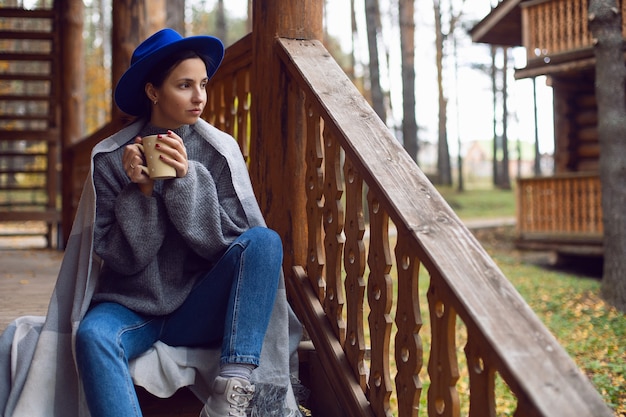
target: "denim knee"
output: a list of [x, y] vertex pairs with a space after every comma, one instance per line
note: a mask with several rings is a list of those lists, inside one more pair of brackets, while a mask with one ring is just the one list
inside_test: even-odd
[[279, 255], [282, 261], [283, 250], [281, 236], [273, 230], [266, 227], [254, 227], [245, 234], [249, 235], [250, 241], [257, 243], [266, 253], [269, 256]]
[[103, 330], [100, 322], [92, 320], [82, 320], [77, 330], [75, 343], [75, 347], [78, 360], [82, 358], [95, 350], [102, 350], [110, 336], [106, 334]]

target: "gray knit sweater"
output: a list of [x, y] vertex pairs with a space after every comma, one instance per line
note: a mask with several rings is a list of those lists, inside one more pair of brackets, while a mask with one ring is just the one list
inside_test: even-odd
[[[235, 192], [226, 160], [191, 126], [185, 125], [175, 131], [183, 140], [188, 153], [189, 167], [188, 174], [182, 178], [156, 181], [152, 197], [145, 196], [126, 174], [122, 165], [123, 147], [109, 153], [98, 154], [94, 161], [94, 177], [97, 199], [94, 250], [104, 261], [100, 284], [92, 301], [114, 301], [142, 314], [155, 315], [168, 314], [180, 306], [193, 288], [198, 276], [210, 269], [237, 236], [248, 228], [246, 217]], [[148, 124], [140, 131], [140, 136], [164, 132]], [[133, 144], [134, 137], [127, 142]]]

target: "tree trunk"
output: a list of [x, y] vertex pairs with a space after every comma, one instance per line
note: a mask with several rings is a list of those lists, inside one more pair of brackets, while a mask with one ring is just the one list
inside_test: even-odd
[[508, 144], [508, 104], [507, 106], [508, 98], [508, 56], [509, 50], [505, 47], [503, 50], [503, 62], [502, 77], [503, 81], [502, 86], [502, 104], [503, 108], [502, 121], [503, 130], [502, 139], [502, 167], [500, 187], [507, 190], [511, 189]]
[[[463, 166], [462, 147], [460, 131], [459, 116], [459, 96], [458, 91], [455, 97], [456, 120], [457, 134], [457, 144], [458, 148], [457, 161], [457, 192], [464, 192], [464, 181]], [[454, 65], [455, 87], [457, 90], [459, 85], [458, 78], [458, 53], [456, 36], [453, 35], [453, 43]]]
[[380, 22], [380, 10], [377, 0], [365, 0], [366, 23], [369, 55], [369, 62], [370, 88], [372, 104], [374, 110], [378, 115], [382, 121], [386, 123], [386, 114], [384, 102], [384, 96], [380, 84], [380, 78], [378, 42], [378, 36], [380, 29], [378, 22]]
[[403, 107], [403, 119], [402, 128], [404, 147], [412, 158], [417, 162], [419, 147], [417, 134], [418, 130], [416, 118], [415, 80], [416, 76], [415, 71], [415, 39], [414, 0], [399, 0], [400, 43], [402, 54], [402, 65]]
[[[147, 0], [127, 0], [123, 1], [113, 1], [112, 6], [112, 78], [111, 85], [115, 86], [123, 74], [129, 67], [132, 54], [137, 45], [138, 45], [149, 36], [147, 28], [148, 17], [147, 14]], [[122, 113], [117, 106], [113, 106], [113, 114], [112, 119], [119, 119]]]
[[216, 36], [224, 41], [226, 41], [227, 34], [226, 23], [225, 9], [224, 4], [224, 0], [218, 0], [217, 4], [216, 13]]
[[596, 95], [598, 106], [598, 131], [600, 146], [600, 177], [602, 185], [602, 201], [604, 236], [604, 264], [602, 286], [602, 293], [605, 299], [621, 311], [626, 312], [626, 214], [623, 209], [626, 205], [626, 155], [626, 112], [625, 95], [626, 73], [622, 53], [623, 41], [621, 29], [621, 17], [616, 0], [591, 0], [589, 7], [589, 26], [595, 40], [596, 74]]
[[[84, 6], [83, 2], [79, 0], [74, 0], [59, 3], [55, 6], [60, 9], [61, 47], [61, 62], [67, 65], [62, 66], [61, 87], [61, 104], [60, 108], [61, 118], [61, 151], [64, 156], [68, 147], [78, 142], [83, 135], [85, 124], [84, 104], [85, 78], [85, 67], [83, 50], [84, 50], [82, 33], [84, 28], [83, 20]], [[68, 164], [62, 164], [62, 178], [61, 182], [63, 201], [69, 201], [73, 191], [72, 171]], [[69, 210], [63, 210], [62, 216], [63, 238], [64, 244], [69, 237], [73, 219], [73, 213]]]
[[539, 176], [542, 174], [541, 169], [541, 155], [539, 147], [539, 142], [538, 119], [537, 99], [536, 82], [536, 77], [532, 77], [533, 91], [533, 99], [534, 121], [534, 136], [535, 140], [534, 145], [535, 154], [534, 165], [534, 172], [535, 176]]
[[184, 10], [185, 10], [185, 0], [166, 0], [166, 26], [171, 28], [175, 30], [181, 34], [181, 35], [185, 36]]
[[447, 138], [447, 100], [444, 93], [443, 82], [444, 36], [442, 32], [442, 23], [441, 8], [439, 0], [433, 0], [435, 20], [436, 50], [437, 83], [438, 87], [438, 158], [437, 162], [438, 174], [438, 183], [442, 185], [452, 185], [452, 177], [449, 150]]
[[499, 181], [498, 158], [497, 160], [498, 148], [497, 119], [497, 82], [496, 78], [497, 72], [496, 60], [497, 48], [496, 46], [491, 46], [491, 74], [493, 105], [493, 158], [492, 162], [493, 176], [493, 185], [497, 186]]
[[349, 73], [350, 78], [354, 81], [356, 77], [356, 54], [355, 46], [358, 40], [358, 36], [356, 15], [355, 4], [355, 0], [350, 0], [351, 20], [351, 52], [350, 56], [351, 62]]

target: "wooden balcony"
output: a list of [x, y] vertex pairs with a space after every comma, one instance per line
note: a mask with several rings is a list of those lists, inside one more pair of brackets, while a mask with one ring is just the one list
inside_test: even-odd
[[566, 254], [601, 256], [603, 231], [600, 181], [598, 173], [584, 173], [580, 174], [563, 174], [551, 177], [524, 178], [518, 180], [518, 222], [518, 246], [527, 249], [547, 249]]
[[[521, 2], [523, 44], [527, 54], [527, 67], [517, 72], [516, 77], [521, 78], [553, 72], [559, 72], [592, 67], [594, 60], [592, 35], [588, 28], [588, 14], [589, 0], [532, 0]], [[621, 2], [622, 30], [626, 37], [626, 2]]]

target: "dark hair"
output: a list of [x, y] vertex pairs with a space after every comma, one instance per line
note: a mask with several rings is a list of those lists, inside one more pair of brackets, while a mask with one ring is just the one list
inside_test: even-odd
[[[165, 80], [179, 63], [188, 59], [195, 58], [201, 58], [207, 68], [207, 74], [214, 65], [211, 59], [192, 50], [182, 50], [169, 55], [154, 66], [152, 71], [148, 73], [143, 84], [151, 83], [154, 87], [158, 88], [162, 86]], [[141, 115], [149, 115], [151, 110], [150, 101], [147, 96], [144, 99], [144, 110]]]

